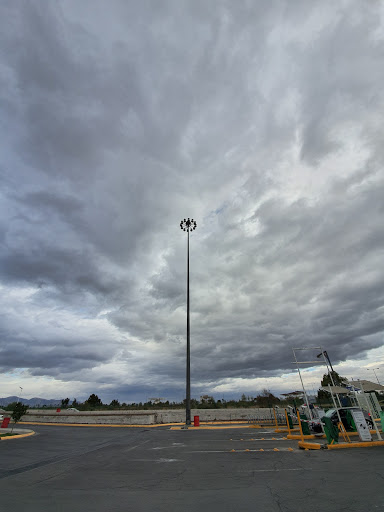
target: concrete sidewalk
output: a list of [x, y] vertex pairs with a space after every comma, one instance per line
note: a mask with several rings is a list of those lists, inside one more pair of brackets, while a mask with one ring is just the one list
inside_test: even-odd
[[0, 435], [7, 434], [13, 434], [9, 436], [0, 437], [0, 441], [14, 440], [34, 435], [35, 433], [34, 431], [30, 429], [26, 429], [14, 428], [10, 427], [12, 428], [0, 428]]
[[[20, 434], [24, 434], [34, 432], [34, 431], [30, 429], [18, 428], [13, 428], [13, 434], [14, 433]], [[11, 433], [12, 431], [12, 427], [8, 427], [10, 428], [0, 428], [0, 434], [9, 433]]]

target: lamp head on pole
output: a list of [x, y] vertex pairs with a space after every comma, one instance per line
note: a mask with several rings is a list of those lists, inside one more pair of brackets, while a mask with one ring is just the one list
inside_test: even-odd
[[190, 232], [196, 229], [197, 225], [196, 221], [193, 219], [187, 218], [189, 219], [183, 219], [180, 223], [180, 228], [184, 231]]

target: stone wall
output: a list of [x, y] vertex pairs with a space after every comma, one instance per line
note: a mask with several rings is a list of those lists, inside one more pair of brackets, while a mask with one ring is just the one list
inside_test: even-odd
[[[176, 423], [180, 423], [185, 422], [185, 409], [180, 409], [163, 410], [123, 411], [119, 410], [113, 411], [93, 411], [81, 412], [67, 411], [63, 409], [59, 413], [55, 410], [41, 410], [29, 410], [21, 421], [25, 422], [54, 423], [102, 424], [141, 425]], [[248, 421], [254, 419], [274, 420], [273, 409], [253, 408], [239, 408], [237, 409], [191, 409], [191, 418], [192, 422], [194, 415], [199, 416], [201, 422], [212, 421]], [[279, 414], [283, 414], [285, 410], [281, 409], [275, 411]]]
[[[274, 421], [274, 414], [272, 409], [266, 408], [235, 408], [231, 409], [191, 409], [191, 421], [195, 415], [199, 416], [201, 422], [212, 421], [245, 421], [245, 422], [256, 419], [268, 421]], [[185, 422], [185, 410], [158, 410], [155, 417], [156, 423], [162, 423]], [[284, 413], [284, 409], [276, 409], [277, 416], [281, 418]]]
[[21, 419], [22, 422], [53, 423], [93, 424], [139, 425], [149, 425], [155, 423], [155, 413], [147, 411], [102, 411], [100, 412], [96, 411], [78, 412], [61, 410], [61, 413], [54, 410], [29, 410]]

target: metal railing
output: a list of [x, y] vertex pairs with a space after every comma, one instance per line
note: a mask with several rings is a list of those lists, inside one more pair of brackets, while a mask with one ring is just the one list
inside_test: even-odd
[[[286, 420], [285, 413], [276, 413], [276, 418], [272, 411], [270, 414], [268, 413], [261, 416], [259, 414], [249, 415], [248, 414], [247, 421], [248, 424], [261, 425], [276, 425], [276, 419], [278, 426], [286, 426]], [[298, 425], [298, 420], [295, 415], [291, 415], [292, 423]]]

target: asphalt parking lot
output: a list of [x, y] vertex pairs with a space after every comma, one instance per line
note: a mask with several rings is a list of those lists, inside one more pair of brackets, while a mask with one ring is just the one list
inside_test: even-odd
[[171, 430], [167, 427], [155, 428], [129, 428], [34, 426], [35, 436], [0, 443], [0, 505], [2, 510], [37, 512], [46, 511], [74, 512], [81, 511], [135, 512], [164, 511], [249, 511], [278, 512], [317, 511], [321, 512], [345, 510], [359, 512], [371, 509], [384, 511], [384, 448], [376, 448], [336, 451], [299, 451], [296, 441], [283, 440], [284, 435], [274, 433], [272, 429], [252, 429], [248, 428], [200, 430]]

